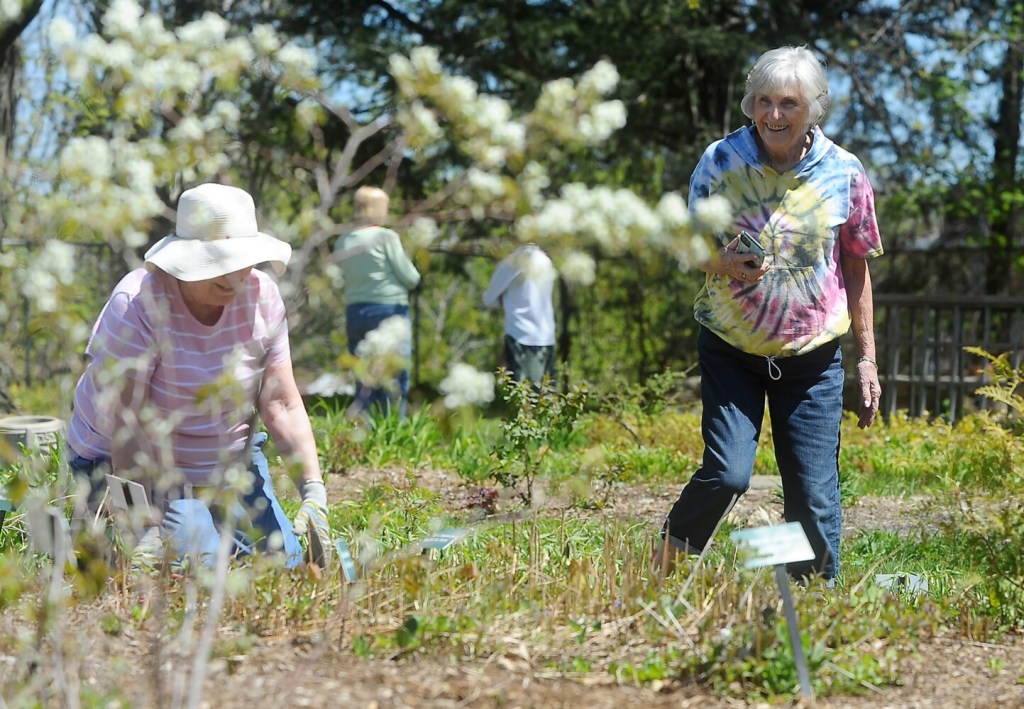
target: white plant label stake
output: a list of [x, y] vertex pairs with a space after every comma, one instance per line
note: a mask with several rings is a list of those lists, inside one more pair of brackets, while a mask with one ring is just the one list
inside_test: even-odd
[[335, 544], [337, 555], [344, 578], [347, 584], [355, 581], [357, 577], [357, 572], [354, 560], [347, 544], [343, 539], [337, 539]]
[[813, 698], [814, 694], [802, 648], [797, 617], [784, 564], [814, 559], [814, 553], [800, 523], [793, 522], [787, 524], [753, 528], [733, 532], [730, 536], [745, 557], [744, 567], [751, 569], [774, 565], [776, 579], [783, 601], [790, 639], [802, 694], [808, 698]]

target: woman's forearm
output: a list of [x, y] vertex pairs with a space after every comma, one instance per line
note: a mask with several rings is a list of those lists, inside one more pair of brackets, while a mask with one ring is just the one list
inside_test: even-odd
[[286, 463], [290, 475], [299, 487], [306, 482], [323, 481], [315, 440], [309, 418], [294, 379], [290, 362], [267, 366], [259, 407], [260, 414], [277, 449]]
[[876, 357], [873, 316], [873, 301], [869, 268], [866, 260], [859, 258], [842, 258], [841, 265], [846, 287], [853, 332], [859, 358], [868, 358], [874, 361]]

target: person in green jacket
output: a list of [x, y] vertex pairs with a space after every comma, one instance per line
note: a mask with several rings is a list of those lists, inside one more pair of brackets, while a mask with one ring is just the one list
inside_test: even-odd
[[[399, 353], [407, 364], [411, 354], [411, 325], [409, 319], [409, 292], [419, 284], [420, 274], [404, 251], [398, 234], [385, 226], [389, 207], [389, 196], [377, 187], [363, 186], [354, 195], [355, 219], [361, 226], [341, 236], [335, 243], [334, 256], [340, 263], [344, 280], [344, 295], [346, 303], [346, 329], [349, 353], [369, 359], [382, 357], [384, 352]], [[409, 372], [406, 364], [391, 382], [357, 382], [355, 404], [357, 411], [386, 414], [397, 409], [398, 415], [404, 419], [409, 385]]]

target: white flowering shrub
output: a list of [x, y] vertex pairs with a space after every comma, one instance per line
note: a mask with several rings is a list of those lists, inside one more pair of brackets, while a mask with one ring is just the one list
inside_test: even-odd
[[[462, 232], [445, 224], [462, 221], [506, 225], [513, 239], [536, 242], [548, 251], [565, 282], [583, 286], [595, 283], [600, 256], [639, 253], [672, 259], [686, 269], [707, 253], [702, 235], [729, 222], [728, 206], [718, 200], [697, 206], [692, 219], [681, 195], [669, 193], [653, 206], [629, 190], [553, 180], [573, 155], [599, 146], [626, 123], [625, 106], [612, 96], [620, 79], [614, 65], [602, 60], [576, 79], [559, 79], [543, 86], [532, 109], [517, 113], [506, 99], [483, 92], [473, 80], [447, 72], [435, 48], [423, 47], [389, 58], [398, 93], [394, 114], [358, 119], [319, 87], [315, 54], [264, 25], [243, 32], [212, 12], [179, 27], [170, 27], [134, 0], [113, 0], [103, 15], [99, 33], [86, 34], [65, 19], [53, 19], [46, 33], [55, 61], [65, 70], [51, 105], [75, 132], [58, 143], [49, 156], [8, 167], [8, 229], [40, 247], [21, 252], [5, 288], [26, 299], [33, 313], [50, 315], [49, 330], [74, 339], [62, 345], [67, 353], [78, 353], [98, 309], [93, 301], [78, 299], [78, 309], [62, 307], [56, 296], [82, 276], [79, 262], [41, 247], [49, 241], [106, 243], [133, 268], [143, 247], [171, 229], [174, 203], [181, 190], [203, 181], [226, 181], [247, 185], [255, 155], [266, 194], [256, 194], [262, 228], [294, 244], [293, 262], [281, 286], [286, 298], [302, 295], [304, 305], [334, 307], [337, 267], [317, 257], [324, 244], [346, 230], [347, 197], [365, 176], [386, 164], [393, 174], [405, 159], [458, 154], [459, 166], [447, 164], [444, 186], [421, 202], [396, 204], [397, 228], [414, 252], [437, 247], [443, 229], [446, 249]], [[280, 116], [289, 117], [294, 142], [305, 154], [248, 142], [263, 105], [252, 97], [254, 86], [272, 85]], [[290, 309], [296, 352], [303, 348], [302, 327], [318, 327], [310, 310]], [[322, 130], [327, 120], [344, 122], [350, 137], [342, 149], [332, 148]], [[387, 137], [386, 145], [363, 164], [355, 163], [361, 144], [374, 137]], [[102, 299], [111, 283], [96, 284]], [[4, 305], [9, 320], [18, 308]]]
[[594, 282], [596, 264], [589, 248], [615, 256], [628, 252], [665, 252], [686, 269], [708, 253], [703, 235], [719, 229], [729, 218], [728, 206], [717, 202], [699, 212], [701, 219], [689, 220], [685, 203], [679, 194], [666, 195], [658, 206], [652, 207], [630, 190], [572, 183], [553, 185], [549, 174], [570, 154], [602, 143], [626, 123], [626, 111], [621, 101], [606, 98], [617, 86], [620, 76], [608, 61], [599, 62], [575, 82], [566, 78], [545, 84], [532, 111], [515, 117], [508, 103], [497, 97], [480, 94], [474, 81], [446, 74], [433, 47], [420, 47], [407, 56], [394, 55], [389, 60], [403, 102], [395, 119], [406, 135], [407, 144], [428, 159], [443, 139], [462, 152], [472, 164], [452, 183], [451, 201], [466, 208], [472, 217], [510, 221], [517, 239], [538, 243], [550, 253], [566, 281], [586, 286]]
[[[63, 69], [46, 105], [53, 108], [56, 124], [50, 144], [28, 150], [5, 165], [3, 185], [5, 233], [16, 234], [25, 247], [12, 252], [14, 261], [4, 275], [4, 297], [21, 299], [33, 319], [17, 339], [27, 338], [30, 331], [50, 333], [32, 340], [35, 355], [50, 343], [66, 354], [71, 386], [80, 368], [80, 354], [99, 305], [125, 269], [139, 265], [137, 254], [146, 244], [168, 232], [173, 222], [172, 207], [180, 190], [200, 182], [245, 179], [237, 170], [246, 149], [240, 137], [244, 111], [252, 113], [248, 87], [259, 81], [277, 83], [283, 96], [317, 87], [314, 55], [263, 26], [243, 34], [213, 13], [177, 28], [167, 28], [159, 16], [145, 13], [135, 0], [114, 0], [103, 15], [99, 34], [82, 34], [80, 26], [58, 16], [43, 31], [52, 56], [44, 60]], [[125, 262], [112, 277], [97, 279], [94, 244], [105, 244]], [[5, 323], [23, 310], [15, 300], [4, 303]], [[76, 297], [62, 299], [72, 288]], [[73, 131], [62, 139], [60, 130]], [[2, 347], [13, 347], [12, 337]], [[0, 383], [10, 373], [0, 372]], [[294, 240], [286, 230], [282, 238]]]

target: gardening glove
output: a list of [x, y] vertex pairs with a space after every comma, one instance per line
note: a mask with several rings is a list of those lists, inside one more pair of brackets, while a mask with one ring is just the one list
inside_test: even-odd
[[330, 560], [332, 545], [331, 533], [327, 513], [326, 485], [321, 481], [310, 481], [303, 484], [300, 489], [302, 503], [293, 523], [293, 530], [297, 536], [307, 536], [306, 560], [322, 568], [326, 568]]

